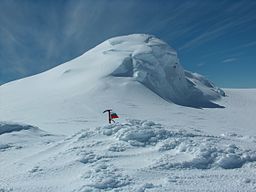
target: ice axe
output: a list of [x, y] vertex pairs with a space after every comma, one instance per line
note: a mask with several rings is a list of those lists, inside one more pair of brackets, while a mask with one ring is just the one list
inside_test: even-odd
[[115, 121], [112, 119], [116, 118], [120, 118], [119, 117], [116, 113], [112, 112], [112, 109], [108, 109], [103, 112], [104, 113], [108, 112], [108, 117], [109, 123], [110, 125], [112, 120], [115, 124]]

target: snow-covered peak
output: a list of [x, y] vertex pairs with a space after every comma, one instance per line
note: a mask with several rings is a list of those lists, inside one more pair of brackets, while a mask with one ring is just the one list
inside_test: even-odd
[[[138, 106], [145, 107], [150, 111], [152, 103], [158, 107], [160, 111], [161, 106], [173, 103], [197, 108], [206, 107], [222, 107], [211, 101], [221, 97], [225, 93], [216, 87], [204, 77], [184, 70], [177, 56], [176, 51], [163, 41], [151, 35], [139, 34], [131, 35], [112, 38], [107, 40], [80, 56], [43, 73], [15, 81], [5, 84], [0, 87], [0, 120], [23, 122], [37, 125], [39, 127], [43, 125], [45, 129], [51, 130], [51, 123], [62, 123], [61, 130], [67, 133], [73, 133], [74, 129], [64, 128], [69, 126], [64, 124], [62, 119], [69, 118], [75, 119], [71, 122], [78, 122], [82, 125], [85, 117], [94, 126], [99, 124], [94, 119], [102, 119], [101, 112], [106, 109], [117, 109], [127, 117], [131, 116], [136, 108], [126, 106]], [[77, 125], [75, 128], [80, 129]]]
[[[68, 90], [75, 89], [79, 91], [82, 85], [85, 92], [90, 93], [94, 90], [104, 89], [107, 84], [111, 84], [113, 88], [119, 86], [125, 82], [130, 83], [133, 81], [139, 82], [161, 97], [169, 102], [173, 102], [180, 105], [196, 107], [219, 107], [210, 101], [215, 100], [226, 94], [203, 76], [188, 71], [184, 71], [175, 50], [166, 43], [159, 39], [151, 35], [143, 34], [134, 34], [125, 36], [115, 37], [105, 41], [89, 51], [77, 58], [36, 76], [27, 78], [18, 83], [16, 82], [10, 83], [16, 86], [20, 83], [24, 86], [24, 83], [29, 86], [40, 86], [41, 91], [43, 88], [61, 92]], [[114, 85], [108, 81], [115, 81]], [[109, 90], [112, 88], [108, 86]]]
[[[181, 105], [196, 107], [217, 107], [209, 100], [214, 100], [226, 95], [222, 90], [214, 86], [215, 85], [201, 75], [187, 71], [185, 72], [177, 56], [176, 51], [163, 41], [151, 35], [143, 34], [134, 34], [132, 35], [115, 37], [105, 41], [80, 57], [63, 65], [59, 68], [66, 68], [63, 72], [63, 76], [70, 76], [69, 73], [76, 72], [85, 72], [87, 75], [81, 75], [89, 81], [101, 79], [104, 77], [113, 78], [125, 78], [128, 80], [134, 80], [139, 82], [164, 99]], [[72, 76], [76, 79], [80, 76]]]
[[192, 73], [188, 71], [185, 71], [180, 63], [179, 59], [175, 50], [166, 43], [159, 39], [151, 35], [141, 34], [131, 35], [113, 38], [103, 43], [103, 45], [109, 43], [111, 46], [104, 46], [104, 48], [109, 48], [102, 53], [109, 55], [121, 55], [123, 56], [121, 64], [110, 74], [116, 77], [130, 77], [146, 86], [161, 97], [168, 101], [187, 106], [200, 107], [216, 107], [210, 100], [215, 100], [225, 95], [224, 91], [216, 87], [208, 80], [204, 77], [196, 73]]

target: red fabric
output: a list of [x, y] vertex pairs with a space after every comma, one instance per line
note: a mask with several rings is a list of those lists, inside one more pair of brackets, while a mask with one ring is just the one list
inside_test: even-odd
[[119, 118], [119, 117], [116, 113], [112, 113], [111, 116], [112, 119]]

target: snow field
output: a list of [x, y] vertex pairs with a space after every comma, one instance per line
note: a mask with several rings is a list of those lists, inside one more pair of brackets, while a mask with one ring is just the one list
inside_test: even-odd
[[[66, 138], [59, 138], [54, 142], [48, 140], [47, 146], [45, 139], [50, 135], [43, 137], [35, 132], [30, 132], [26, 133], [32, 138], [38, 138], [33, 140], [27, 141], [30, 145], [24, 145], [20, 148], [14, 148], [6, 149], [10, 142], [1, 142], [2, 149], [0, 150], [1, 156], [5, 156], [4, 161], [16, 154], [22, 155], [16, 160], [5, 164], [6, 168], [2, 168], [2, 172], [8, 173], [0, 176], [0, 189], [5, 192], [9, 190], [12, 191], [28, 191], [35, 190], [43, 186], [40, 190], [47, 191], [71, 191], [75, 192], [96, 191], [166, 191], [173, 190], [182, 191], [194, 186], [198, 182], [206, 183], [212, 180], [216, 182], [221, 183], [223, 179], [238, 179], [240, 187], [246, 185], [248, 191], [253, 191], [256, 187], [256, 181], [246, 170], [252, 171], [256, 169], [256, 149], [252, 147], [248, 147], [247, 143], [255, 143], [254, 137], [250, 140], [246, 140], [241, 136], [233, 134], [227, 134], [219, 136], [213, 136], [194, 131], [179, 130], [174, 128], [165, 126], [154, 122], [145, 120], [137, 120], [131, 119], [124, 123], [118, 123], [99, 127], [95, 129], [87, 130], [82, 130]], [[16, 135], [21, 133], [25, 130], [17, 129], [11, 133], [7, 128], [8, 132], [1, 134], [0, 138], [6, 137], [10, 140], [16, 139], [16, 144], [24, 142]], [[223, 187], [223, 191], [232, 191], [231, 189]], [[214, 185], [213, 191], [218, 190], [218, 185]], [[225, 170], [229, 170], [233, 173], [229, 175]], [[43, 184], [46, 179], [48, 184]], [[18, 168], [18, 172], [12, 172]], [[7, 122], [4, 127], [8, 127]], [[236, 184], [232, 182], [232, 187]], [[194, 191], [198, 191], [197, 187]]]

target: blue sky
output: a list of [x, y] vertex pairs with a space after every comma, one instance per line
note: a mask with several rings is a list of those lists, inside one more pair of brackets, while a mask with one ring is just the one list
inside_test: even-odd
[[165, 41], [177, 50], [181, 62], [185, 69], [203, 74], [219, 86], [244, 88], [249, 87], [256, 87], [256, 1], [251, 0], [135, 0], [23, 0], [0, 0], [0, 84], [16, 79], [35, 74], [46, 70], [78, 56], [103, 41], [111, 37], [135, 33], [145, 33], [152, 34]]

